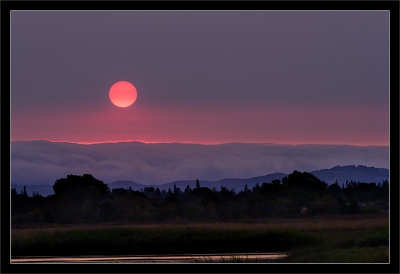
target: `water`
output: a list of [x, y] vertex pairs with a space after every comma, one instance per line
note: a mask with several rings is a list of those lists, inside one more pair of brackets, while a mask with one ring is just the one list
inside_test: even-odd
[[284, 253], [226, 253], [222, 254], [194, 254], [172, 255], [146, 255], [124, 256], [92, 256], [70, 257], [28, 257], [12, 258], [10, 263], [181, 263], [212, 262], [266, 262], [270, 260], [274, 260], [287, 257], [288, 255]]

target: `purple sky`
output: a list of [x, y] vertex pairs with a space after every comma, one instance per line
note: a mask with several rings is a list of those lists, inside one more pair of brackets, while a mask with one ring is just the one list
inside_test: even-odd
[[[92, 11], [13, 11], [11, 18], [11, 102], [12, 140], [44, 139], [57, 141], [88, 142], [139, 140], [150, 142], [183, 142], [206, 143], [246, 142], [355, 144], [360, 145], [388, 145], [389, 136], [389, 13], [384, 11]], [[126, 109], [120, 109], [111, 104], [107, 94], [111, 85], [120, 80], [129, 81], [137, 87], [138, 97], [134, 105]]]

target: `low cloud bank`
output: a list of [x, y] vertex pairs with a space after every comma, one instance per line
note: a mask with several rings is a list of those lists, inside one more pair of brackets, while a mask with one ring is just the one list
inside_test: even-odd
[[64, 177], [68, 174], [78, 174], [91, 173], [97, 178], [107, 183], [119, 180], [128, 180], [143, 184], [161, 184], [177, 180], [185, 180], [198, 178], [202, 180], [217, 180], [225, 178], [248, 178], [277, 172], [290, 173], [294, 170], [305, 171], [310, 171], [328, 168], [338, 165], [363, 165], [384, 168], [389, 168], [389, 148], [385, 146], [314, 145], [288, 145], [235, 143], [216, 145], [208, 145], [169, 143], [146, 144], [139, 142], [113, 143], [86, 145], [40, 141], [18, 141], [11, 144], [11, 176], [13, 184], [35, 185], [40, 184], [52, 185], [56, 179]]

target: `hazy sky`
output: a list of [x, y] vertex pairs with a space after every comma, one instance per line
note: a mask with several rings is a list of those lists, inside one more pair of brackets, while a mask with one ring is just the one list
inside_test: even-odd
[[[46, 139], [59, 141], [88, 142], [130, 140], [170, 142], [217, 143], [232, 142], [319, 143], [369, 145], [388, 145], [389, 134], [389, 13], [385, 11], [13, 11], [11, 18], [11, 102], [12, 140]], [[134, 105], [126, 109], [117, 108], [109, 101], [108, 92], [112, 84], [120, 80], [129, 81], [137, 87], [138, 97]]]

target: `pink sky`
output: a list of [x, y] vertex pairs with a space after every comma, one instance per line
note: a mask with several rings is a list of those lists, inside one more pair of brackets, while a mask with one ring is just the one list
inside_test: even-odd
[[[149, 142], [224, 143], [231, 142], [262, 142], [294, 144], [324, 144], [389, 145], [389, 11], [376, 11], [107, 11], [14, 11], [11, 17], [11, 106], [12, 140], [45, 140], [79, 142], [96, 142], [138, 140]], [[137, 101], [126, 109], [117, 108], [109, 101], [109, 88], [118, 81], [129, 81], [137, 88]]]
[[385, 145], [389, 145], [389, 125], [381, 121], [389, 121], [389, 114], [377, 108], [356, 108], [344, 107], [340, 109], [333, 107], [288, 107], [288, 109], [265, 107], [243, 107], [227, 108], [214, 106], [206, 109], [193, 107], [145, 107], [138, 105], [125, 109], [119, 109], [108, 103], [107, 107], [94, 109], [76, 109], [68, 115], [56, 109], [39, 111], [29, 115], [20, 112], [12, 115], [12, 141], [44, 139], [54, 141], [63, 141], [84, 143], [137, 140], [147, 142], [177, 142], [211, 144], [233, 142], [263, 142], [293, 144], [311, 143], [317, 144]]

